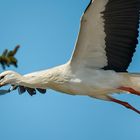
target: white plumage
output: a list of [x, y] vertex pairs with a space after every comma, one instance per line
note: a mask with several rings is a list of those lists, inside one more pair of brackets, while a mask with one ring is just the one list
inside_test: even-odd
[[[79, 34], [72, 57], [66, 64], [59, 66], [46, 70], [27, 74], [23, 76], [15, 72], [11, 71], [6, 71], [0, 74], [0, 86], [11, 84], [12, 86], [9, 91], [19, 88], [19, 93], [23, 93], [27, 90], [30, 95], [36, 94], [36, 88], [39, 92], [44, 93], [46, 89], [50, 88], [54, 90], [74, 95], [85, 95], [96, 98], [104, 100], [116, 102], [139, 113], [140, 112], [127, 103], [113, 98], [111, 94], [115, 92], [118, 93], [126, 91], [133, 94], [140, 95], [140, 75], [127, 73], [126, 70], [131, 60], [137, 44], [138, 30], [139, 18], [140, 4], [140, 0], [134, 0], [133, 2], [130, 0], [91, 0], [87, 8], [82, 17], [81, 21], [81, 25]], [[130, 17], [134, 16], [134, 21], [128, 21], [132, 24], [128, 24], [129, 26], [124, 26], [126, 17], [130, 18]], [[129, 29], [130, 30], [132, 34], [129, 33]], [[133, 37], [130, 36], [133, 34]], [[111, 19], [115, 17], [115, 19]]]

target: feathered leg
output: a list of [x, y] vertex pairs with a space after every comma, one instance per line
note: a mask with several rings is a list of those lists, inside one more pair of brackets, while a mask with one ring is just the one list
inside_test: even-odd
[[134, 111], [139, 114], [140, 114], [140, 111], [138, 110], [128, 103], [114, 98], [110, 96], [107, 96], [107, 97], [109, 100], [110, 101], [117, 103], [125, 107]]
[[128, 87], [120, 87], [117, 89], [121, 90], [126, 91], [132, 94], [140, 96], [140, 91], [137, 91], [132, 88]]

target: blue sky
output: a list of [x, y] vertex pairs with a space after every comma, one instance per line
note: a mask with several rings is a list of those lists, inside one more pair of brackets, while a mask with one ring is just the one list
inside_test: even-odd
[[[3, 140], [58, 140], [100, 140], [125, 140], [123, 139], [132, 140], [140, 140], [140, 115], [137, 114], [119, 105], [86, 97], [66, 95], [52, 90], [48, 90], [47, 94], [44, 95], [38, 94], [32, 97], [27, 94], [22, 95], [18, 95], [17, 91], [13, 92], [10, 94], [0, 97], [0, 139]], [[9, 69], [17, 71], [22, 74], [28, 73], [34, 71], [45, 69], [64, 63], [70, 58], [75, 42], [79, 28], [80, 17], [90, 0], [29, 0], [31, 1], [23, 0], [0, 0], [0, 54], [5, 48], [12, 49], [18, 44], [22, 45], [16, 56], [19, 61], [19, 68], [10, 67]], [[140, 72], [140, 49], [138, 48], [132, 63], [129, 68], [129, 72]], [[128, 95], [115, 95], [117, 98], [128, 101], [136, 107], [140, 109], [140, 97]]]

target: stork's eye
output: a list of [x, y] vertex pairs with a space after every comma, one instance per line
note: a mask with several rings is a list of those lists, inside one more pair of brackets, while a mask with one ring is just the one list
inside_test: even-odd
[[3, 76], [1, 76], [0, 79], [1, 80], [5, 77]]

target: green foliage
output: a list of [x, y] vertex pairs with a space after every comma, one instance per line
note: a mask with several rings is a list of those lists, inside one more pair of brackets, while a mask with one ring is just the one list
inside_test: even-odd
[[14, 49], [14, 50], [7, 51], [9, 50], [7, 49], [5, 49], [2, 54], [1, 56], [0, 54], [0, 63], [3, 69], [5, 70], [6, 66], [9, 67], [11, 65], [15, 66], [16, 68], [17, 66], [17, 62], [18, 62], [16, 58], [15, 59], [15, 54], [16, 54], [20, 46], [18, 44]]

